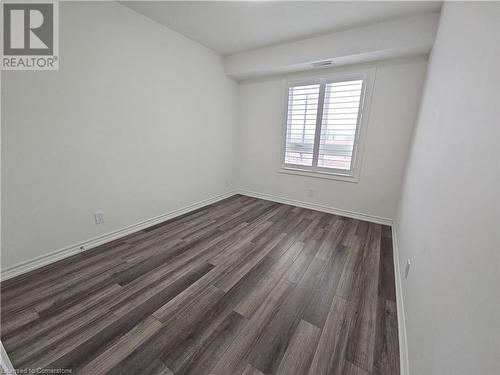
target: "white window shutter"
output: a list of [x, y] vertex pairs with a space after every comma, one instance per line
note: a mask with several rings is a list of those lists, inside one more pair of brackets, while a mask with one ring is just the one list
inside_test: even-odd
[[318, 107], [318, 103], [320, 88], [320, 84], [311, 84], [313, 85], [294, 86], [289, 88], [288, 97], [287, 127], [286, 130], [285, 155], [285, 164], [290, 164], [308, 166], [312, 166]]
[[352, 81], [326, 83], [324, 103], [321, 126], [321, 132], [318, 155], [318, 167], [335, 169], [348, 171], [352, 169], [352, 161], [359, 121], [359, 115], [363, 81], [361, 80], [354, 80]]

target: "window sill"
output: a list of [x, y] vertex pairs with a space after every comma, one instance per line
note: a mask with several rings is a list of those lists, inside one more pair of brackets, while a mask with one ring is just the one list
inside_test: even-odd
[[278, 171], [278, 173], [297, 175], [315, 178], [319, 178], [326, 179], [335, 180], [353, 183], [359, 183], [359, 176], [344, 175], [335, 173], [331, 173], [320, 171], [312, 171], [298, 168], [286, 167], [281, 167]]

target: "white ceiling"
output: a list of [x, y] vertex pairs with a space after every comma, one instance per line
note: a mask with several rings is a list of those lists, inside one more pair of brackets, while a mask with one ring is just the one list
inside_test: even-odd
[[240, 2], [192, 1], [128, 1], [120, 3], [224, 55], [229, 55], [240, 52], [326, 33], [400, 17], [409, 16], [421, 13], [436, 11], [440, 8], [441, 2], [390, 1], [386, 2], [354, 1], [327, 2], [313, 1], [244, 1]]

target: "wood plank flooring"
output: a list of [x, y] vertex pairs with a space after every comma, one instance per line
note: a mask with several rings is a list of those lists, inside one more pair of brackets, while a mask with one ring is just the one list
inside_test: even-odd
[[279, 374], [399, 374], [398, 339], [391, 232], [389, 227], [239, 195], [225, 200], [2, 283], [1, 288], [1, 339], [16, 368], [65, 368], [79, 374], [160, 374], [264, 375]]

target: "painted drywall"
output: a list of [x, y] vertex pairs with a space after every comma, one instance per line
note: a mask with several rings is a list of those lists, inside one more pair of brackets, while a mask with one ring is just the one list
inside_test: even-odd
[[[353, 66], [341, 69], [331, 69], [257, 80], [242, 81], [239, 86], [238, 105], [238, 146], [237, 175], [239, 188], [254, 192], [270, 194], [281, 197], [384, 218], [392, 219], [395, 214], [409, 145], [418, 107], [428, 59], [424, 56], [383, 62], [368, 66]], [[351, 72], [376, 66], [376, 74], [365, 137], [364, 155], [361, 161], [361, 170], [359, 183], [355, 183], [278, 173], [282, 157], [281, 152], [285, 122], [285, 101], [287, 81], [306, 77], [317, 74], [324, 75], [342, 72]], [[313, 196], [309, 196], [309, 189], [313, 190]]]
[[500, 321], [499, 299], [500, 271], [499, 206], [500, 202], [499, 169], [499, 119], [498, 115], [500, 82], [499, 71], [499, 5], [492, 3], [445, 3], [430, 62], [419, 117], [409, 158], [397, 222], [397, 230], [400, 265], [403, 270], [407, 259], [411, 258], [411, 267], [408, 279], [402, 282], [406, 317], [410, 371], [411, 375], [426, 374], [500, 374]]
[[[60, 2], [60, 71], [2, 71], [2, 269], [6, 267], [208, 198], [231, 189], [234, 154], [234, 115], [236, 83], [225, 75], [221, 56], [119, 4], [112, 2]], [[103, 211], [106, 223], [96, 226], [93, 215], [97, 211]]]
[[274, 46], [252, 50], [232, 55], [225, 58], [225, 69], [228, 75], [240, 79], [254, 78], [258, 76], [286, 73], [311, 69], [311, 63], [320, 61], [333, 60], [336, 67], [382, 60], [386, 59], [428, 54], [432, 47], [440, 13], [434, 12], [361, 26], [297, 41], [279, 44]]

